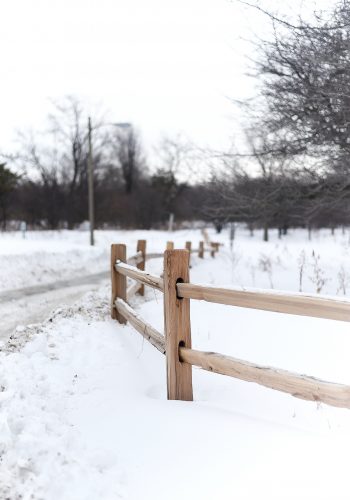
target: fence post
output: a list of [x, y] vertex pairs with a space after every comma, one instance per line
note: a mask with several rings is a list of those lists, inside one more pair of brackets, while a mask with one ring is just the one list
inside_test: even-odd
[[190, 300], [183, 298], [177, 298], [176, 282], [189, 282], [189, 259], [190, 255], [187, 250], [167, 250], [164, 255], [164, 312], [166, 352], [167, 372], [167, 396], [169, 400], [178, 400], [193, 401], [192, 382], [192, 368], [190, 364], [183, 363], [179, 359], [179, 346], [191, 347], [190, 310]]
[[187, 249], [189, 253], [189, 265], [190, 269], [192, 267], [191, 262], [191, 253], [192, 245], [191, 241], [187, 241], [185, 244], [186, 251]]
[[215, 243], [211, 243], [211, 257], [215, 258]]
[[200, 241], [199, 244], [198, 257], [203, 259], [204, 257], [204, 242], [202, 241]]
[[[137, 252], [142, 252], [143, 261], [138, 264], [137, 263], [137, 268], [143, 271], [145, 270], [146, 252], [146, 240], [138, 240], [137, 245]], [[144, 294], [144, 285], [142, 284], [139, 289], [137, 293], [141, 295], [142, 297]]]
[[117, 272], [115, 268], [115, 264], [117, 260], [124, 262], [126, 262], [126, 246], [123, 244], [111, 244], [111, 286], [112, 290], [111, 303], [111, 317], [116, 320], [120, 323], [124, 324], [126, 321], [124, 317], [118, 312], [114, 305], [116, 298], [120, 298], [126, 301], [126, 277]]
[[173, 250], [174, 248], [174, 242], [172, 241], [167, 241], [166, 246], [166, 250]]

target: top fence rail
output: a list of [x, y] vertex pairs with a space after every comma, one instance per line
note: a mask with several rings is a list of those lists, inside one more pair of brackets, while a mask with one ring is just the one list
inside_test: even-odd
[[[340, 300], [335, 298], [311, 296], [298, 293], [294, 294], [290, 293], [275, 292], [255, 290], [245, 290], [210, 286], [188, 283], [179, 283], [176, 285], [178, 297], [234, 306], [287, 314], [304, 316], [350, 322], [350, 302]], [[163, 279], [159, 276], [142, 271], [131, 265], [118, 261], [115, 265], [115, 270], [125, 276], [156, 289], [163, 291], [164, 287]], [[127, 260], [132, 262], [133, 258]]]
[[273, 312], [319, 318], [337, 320], [346, 322], [350, 322], [350, 302], [326, 297], [309, 296], [301, 294], [284, 294], [280, 292], [275, 293], [264, 291], [251, 291], [219, 287], [206, 286], [188, 283], [179, 283], [177, 286], [178, 296], [182, 298], [201, 300], [214, 303], [230, 305], [238, 307], [255, 309]]

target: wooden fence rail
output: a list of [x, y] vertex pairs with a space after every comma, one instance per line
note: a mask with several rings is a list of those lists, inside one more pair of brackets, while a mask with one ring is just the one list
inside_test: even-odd
[[127, 299], [128, 303], [132, 297], [137, 293], [138, 293], [142, 286], [139, 282], [136, 281], [136, 282], [131, 285], [127, 288], [127, 294], [126, 292]]
[[296, 397], [307, 400], [321, 402], [334, 406], [341, 407], [350, 408], [350, 387], [345, 385], [328, 382], [312, 377], [302, 375], [288, 371], [255, 364], [224, 355], [210, 352], [204, 352], [180, 347], [179, 352], [179, 356], [181, 361], [208, 371], [237, 378], [249, 382], [254, 382], [263, 386], [290, 394]]
[[239, 289], [225, 288], [198, 285], [187, 283], [177, 283], [177, 292], [179, 297], [191, 299], [202, 300], [209, 302], [268, 311], [275, 312], [343, 321], [350, 322], [350, 302], [323, 298], [315, 296], [287, 293], [285, 294], [261, 291], [251, 291]]
[[155, 347], [162, 353], [164, 354], [166, 353], [164, 336], [155, 329], [149, 324], [144, 321], [126, 302], [119, 298], [115, 299], [115, 307], [130, 323], [135, 329]]
[[127, 259], [127, 263], [134, 266], [137, 265], [142, 264], [144, 261], [144, 257], [141, 251], [139, 251], [134, 255], [130, 257]]
[[[164, 254], [156, 253], [146, 255], [146, 243], [143, 239], [135, 255], [127, 260], [125, 245], [112, 245], [111, 253], [112, 283], [112, 317], [122, 323], [128, 322], [146, 339], [162, 353], [166, 355], [168, 399], [176, 399], [189, 401], [193, 400], [192, 379], [192, 366], [196, 366], [208, 371], [259, 384], [269, 388], [281, 391], [302, 399], [320, 402], [337, 407], [350, 408], [350, 386], [325, 381], [309, 376], [267, 366], [263, 366], [221, 354], [191, 349], [190, 300], [198, 300], [240, 307], [257, 309], [282, 313], [345, 321], [350, 322], [350, 302], [316, 296], [214, 287], [189, 283], [190, 255], [194, 253], [191, 242], [186, 242], [186, 250], [174, 250], [174, 242], [167, 242], [167, 249]], [[126, 302], [145, 285], [157, 289], [164, 294], [164, 336], [145, 321]], [[145, 271], [145, 262], [152, 258], [158, 258], [164, 256], [163, 278]], [[209, 249], [213, 258], [219, 250], [219, 245], [214, 242]], [[200, 242], [198, 252], [200, 258], [204, 258], [204, 243]], [[134, 279], [137, 282], [126, 289], [126, 278]]]
[[130, 278], [138, 281], [143, 284], [145, 284], [151, 287], [162, 291], [164, 286], [163, 280], [161, 277], [145, 272], [147, 271], [142, 271], [134, 267], [119, 260], [117, 260], [115, 265], [115, 269], [117, 273]]

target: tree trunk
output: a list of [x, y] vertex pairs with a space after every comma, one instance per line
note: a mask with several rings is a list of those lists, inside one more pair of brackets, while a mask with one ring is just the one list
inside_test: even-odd
[[5, 201], [4, 199], [2, 203], [1, 202], [2, 220], [2, 230], [5, 231], [6, 231], [7, 223], [7, 213]]
[[214, 222], [215, 229], [217, 234], [221, 233], [223, 227], [222, 223], [216, 222], [215, 224]]
[[268, 242], [269, 238], [268, 231], [268, 225], [266, 224], [264, 225], [263, 240], [264, 242]]
[[233, 249], [233, 245], [235, 234], [235, 227], [234, 223], [231, 222], [230, 225], [230, 247], [231, 251]]

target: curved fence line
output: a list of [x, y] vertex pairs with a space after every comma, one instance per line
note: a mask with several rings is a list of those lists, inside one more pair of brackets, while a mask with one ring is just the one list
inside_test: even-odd
[[[112, 288], [112, 304], [111, 315], [121, 323], [128, 321], [135, 329], [167, 358], [167, 381], [168, 399], [193, 400], [192, 377], [192, 366], [196, 366], [208, 371], [229, 376], [287, 393], [302, 399], [320, 402], [337, 407], [350, 408], [350, 386], [324, 381], [313, 377], [268, 366], [259, 365], [222, 354], [191, 349], [190, 300], [198, 300], [240, 307], [257, 309], [282, 313], [346, 321], [350, 321], [350, 302], [331, 298], [265, 291], [243, 290], [193, 284], [189, 282], [190, 257], [193, 253], [191, 242], [186, 242], [186, 250], [174, 250], [172, 242], [167, 242], [167, 249], [164, 254], [154, 253], [147, 256], [145, 240], [139, 240], [138, 247], [143, 247], [141, 263], [140, 252], [126, 260], [126, 245], [112, 245], [111, 258]], [[127, 299], [140, 292], [140, 288], [145, 285], [154, 288], [162, 292], [164, 296], [164, 335], [142, 319], [140, 315], [127, 304]], [[164, 256], [163, 277], [148, 273], [144, 269], [145, 261]], [[213, 258], [219, 250], [219, 244], [213, 243], [210, 251]], [[204, 242], [200, 242], [198, 256], [203, 259]], [[126, 278], [132, 279], [137, 282], [126, 289]], [[133, 261], [138, 267], [131, 265]]]

